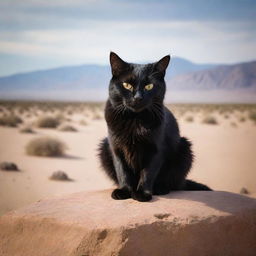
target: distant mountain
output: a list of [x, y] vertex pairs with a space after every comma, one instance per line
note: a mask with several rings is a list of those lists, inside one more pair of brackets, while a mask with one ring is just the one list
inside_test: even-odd
[[[220, 100], [224, 102], [229, 101], [256, 102], [255, 91], [256, 93], [256, 61], [231, 65], [196, 64], [181, 58], [173, 58], [167, 71], [166, 78], [168, 88], [166, 98], [167, 101], [187, 101], [191, 102], [200, 101], [210, 101], [215, 102]], [[78, 100], [82, 101], [93, 100], [105, 100], [107, 96], [107, 88], [111, 73], [109, 66], [91, 65], [83, 65], [77, 66], [63, 67], [41, 71], [37, 71], [3, 77], [0, 77], [0, 99], [6, 99], [51, 100], [66, 100], [73, 101]], [[236, 96], [231, 98], [232, 94]]]
[[175, 57], [173, 58], [172, 58], [169, 66], [167, 71], [166, 78], [168, 80], [178, 75], [184, 74], [190, 72], [209, 69], [218, 66], [217, 64], [196, 64], [187, 60], [182, 58]]
[[[48, 70], [30, 72], [3, 77], [0, 78], [0, 98], [29, 98], [41, 99], [50, 97], [58, 99], [72, 99], [73, 96], [76, 101], [78, 95], [79, 96], [83, 95], [83, 99], [86, 99], [89, 94], [90, 99], [96, 92], [97, 97], [97, 92], [101, 95], [106, 95], [108, 83], [111, 77], [110, 66], [90, 65], [83, 65], [79, 66], [62, 67]], [[181, 58], [173, 58], [171, 62], [171, 66], [168, 70], [166, 77], [170, 79], [174, 76], [190, 72], [209, 68], [215, 65], [201, 64], [196, 64]], [[105, 91], [100, 93], [100, 89]]]
[[252, 90], [256, 92], [256, 60], [251, 62], [231, 65], [221, 66], [206, 70], [193, 72], [176, 76], [166, 81], [170, 90], [219, 90], [217, 89], [226, 90]]
[[110, 69], [108, 66], [92, 65], [83, 65], [79, 66], [73, 66], [56, 68], [47, 70], [37, 71], [13, 75], [0, 78], [0, 90], [42, 90], [40, 91], [49, 90], [54, 90], [58, 89], [60, 90], [67, 89], [78, 90], [86, 88], [98, 88], [102, 86], [107, 83], [110, 78]]

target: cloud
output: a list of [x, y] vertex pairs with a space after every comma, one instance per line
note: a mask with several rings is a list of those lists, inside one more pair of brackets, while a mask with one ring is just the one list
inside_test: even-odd
[[[230, 63], [249, 60], [256, 58], [256, 32], [255, 28], [256, 16], [256, 2], [251, 0], [244, 1], [234, 0], [222, 1], [218, 0], [212, 1], [194, 0], [196, 1], [175, 0], [171, 1], [141, 0], [54, 0], [50, 1], [34, 0], [2, 0], [0, 4], [0, 53], [5, 56], [5, 62], [9, 55], [14, 59], [15, 55], [26, 62], [26, 58], [43, 60], [44, 68], [48, 58], [49, 66], [66, 65], [85, 63], [98, 63], [105, 64], [108, 60], [108, 54], [110, 50], [118, 52], [121, 56], [129, 61], [138, 62], [152, 61], [168, 53], [198, 62]], [[13, 72], [18, 69], [13, 65]], [[10, 66], [6, 72], [12, 70]]]
[[32, 56], [49, 56], [62, 59], [66, 59], [72, 63], [83, 61], [89, 63], [106, 63], [108, 54], [110, 50], [117, 51], [130, 61], [150, 61], [169, 53], [174, 55], [188, 58], [197, 62], [236, 62], [243, 57], [249, 59], [255, 58], [255, 39], [254, 35], [243, 30], [243, 26], [238, 30], [234, 29], [238, 26], [234, 23], [222, 22], [206, 22], [202, 23], [197, 21], [172, 21], [148, 22], [144, 21], [138, 22], [121, 22], [117, 23], [112, 21], [105, 22], [97, 21], [90, 21], [84, 29], [63, 29], [29, 30], [21, 31], [15, 34], [7, 32], [0, 35], [0, 52], [7, 54], [14, 54]]
[[81, 27], [87, 20], [110, 21], [165, 21], [170, 20], [175, 21], [224, 21], [228, 20], [237, 21], [256, 21], [256, 2], [252, 0], [243, 1], [239, 0], [224, 0], [226, 1], [216, 0], [212, 1], [196, 0], [191, 1], [177, 0], [168, 1], [166, 0], [159, 1], [155, 0], [141, 0], [137, 1], [131, 0], [76, 0], [53, 0], [49, 1], [33, 0], [4, 0], [0, 2], [0, 29], [15, 29], [24, 28], [28, 29], [35, 28], [41, 29], [52, 28], [62, 28]]

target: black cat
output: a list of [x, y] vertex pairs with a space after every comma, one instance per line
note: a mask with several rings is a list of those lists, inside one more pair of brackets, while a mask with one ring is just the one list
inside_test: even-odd
[[184, 137], [180, 136], [177, 122], [174, 116], [163, 104], [166, 87], [164, 79], [166, 69], [170, 60], [170, 55], [163, 57], [159, 62], [143, 65], [124, 62], [117, 54], [110, 52], [110, 61], [113, 75], [109, 85], [109, 98], [107, 101], [105, 109], [105, 117], [108, 128], [108, 137], [101, 142], [99, 149], [99, 155], [103, 168], [108, 175], [119, 187], [112, 192], [112, 198], [117, 199], [123, 199], [132, 198], [139, 201], [148, 201], [152, 199], [152, 195], [161, 195], [166, 194], [173, 190], [211, 190], [207, 186], [185, 179], [192, 165], [193, 155], [191, 149], [191, 143]]

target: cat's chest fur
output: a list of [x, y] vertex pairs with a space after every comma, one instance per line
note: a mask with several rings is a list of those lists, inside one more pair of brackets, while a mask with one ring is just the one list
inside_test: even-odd
[[129, 166], [134, 169], [140, 169], [144, 168], [149, 160], [156, 151], [156, 128], [152, 127], [152, 120], [146, 120], [135, 115], [129, 116], [121, 115], [117, 116], [109, 111], [106, 119], [108, 126], [109, 134], [109, 138], [113, 149], [116, 153], [121, 155], [126, 161]]
[[135, 170], [139, 170], [145, 168], [147, 163], [152, 156], [152, 155], [156, 150], [156, 146], [153, 139], [152, 135], [152, 131], [146, 127], [136, 121], [132, 122], [127, 122], [126, 126], [124, 126], [123, 132], [112, 132], [111, 141], [112, 139], [113, 146], [117, 152], [121, 153], [122, 156], [130, 167]]

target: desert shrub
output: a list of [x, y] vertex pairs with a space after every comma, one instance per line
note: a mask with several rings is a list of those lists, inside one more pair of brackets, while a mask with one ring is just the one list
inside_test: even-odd
[[63, 131], [71, 132], [75, 132], [78, 130], [76, 128], [72, 126], [67, 124], [64, 124], [60, 126], [59, 125], [58, 130]]
[[85, 125], [83, 126], [88, 125], [88, 122], [85, 120], [83, 119], [79, 121], [80, 125]]
[[246, 118], [244, 117], [240, 117], [239, 121], [241, 122], [245, 122]]
[[211, 124], [215, 125], [218, 124], [218, 123], [215, 117], [211, 116], [207, 116], [203, 118], [202, 122], [206, 124]]
[[5, 126], [11, 127], [15, 127], [19, 124], [23, 122], [21, 118], [17, 117], [16, 115], [10, 114], [9, 115], [5, 115], [1, 117], [0, 118], [0, 125]]
[[36, 125], [41, 128], [56, 128], [60, 123], [60, 122], [59, 118], [55, 117], [48, 116], [44, 116], [42, 117], [41, 117], [37, 120]]
[[51, 157], [56, 156], [63, 156], [66, 149], [67, 148], [65, 144], [59, 140], [55, 138], [47, 137], [42, 137], [40, 138], [36, 138], [32, 140], [28, 143], [26, 147], [26, 151], [28, 155], [41, 156], [47, 156]]
[[256, 111], [252, 111], [250, 112], [249, 113], [249, 118], [256, 123]]
[[188, 118], [187, 116], [185, 120], [188, 122], [193, 122], [194, 120], [193, 116], [188, 116]]
[[32, 128], [28, 126], [23, 126], [25, 127], [21, 127], [21, 129], [19, 131], [22, 133], [34, 133], [33, 129]]
[[56, 171], [48, 178], [52, 180], [65, 181], [71, 181], [71, 180], [65, 172], [61, 171]]

